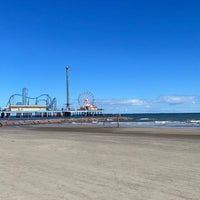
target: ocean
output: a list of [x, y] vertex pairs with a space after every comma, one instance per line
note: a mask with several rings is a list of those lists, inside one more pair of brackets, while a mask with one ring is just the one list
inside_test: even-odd
[[[156, 114], [149, 113], [150, 114], [146, 113], [142, 114], [121, 114], [122, 117], [126, 117], [131, 118], [131, 120], [125, 121], [120, 120], [119, 122], [119, 126], [122, 127], [148, 127], [179, 128], [200, 128], [200, 113], [154, 113]], [[106, 126], [118, 126], [118, 122], [109, 120], [108, 121], [100, 122], [94, 120], [94, 122], [82, 122], [80, 123], [76, 122], [60, 124], [57, 124], [57, 126], [76, 126], [83, 125]], [[30, 119], [42, 119], [40, 118], [23, 118], [23, 120]], [[103, 115], [103, 117], [110, 116], [117, 116], [115, 115]], [[16, 119], [15, 120], [17, 119], [12, 117], [8, 120]], [[49, 126], [54, 126], [53, 124], [49, 124]], [[45, 119], [50, 119], [48, 118], [42, 118]], [[1, 118], [0, 121], [2, 120]]]
[[200, 113], [158, 113], [152, 114], [122, 114], [122, 116], [130, 117], [133, 119], [130, 121], [128, 121], [120, 122], [121, 127], [122, 126], [126, 126], [153, 127], [162, 127], [190, 128], [195, 128], [199, 127], [200, 129]]
[[[146, 127], [175, 128], [200, 128], [200, 113], [160, 113], [150, 114], [147, 113], [143, 114], [121, 114], [122, 117], [128, 117], [133, 119], [126, 121], [119, 121], [119, 126], [122, 127]], [[80, 125], [84, 125], [105, 126], [118, 126], [118, 122], [109, 120], [104, 122], [99, 122], [95, 121], [90, 123], [79, 123], [75, 122], [71, 124], [75, 126]]]

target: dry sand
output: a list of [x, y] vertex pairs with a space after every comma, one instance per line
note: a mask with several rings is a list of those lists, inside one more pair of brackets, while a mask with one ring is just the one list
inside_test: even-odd
[[33, 128], [29, 127], [23, 128], [0, 128], [0, 200], [106, 200], [123, 200], [127, 199], [134, 200], [200, 200], [200, 129], [174, 129], [142, 128], [128, 128], [78, 127], [80, 128], [70, 127], [66, 128], [48, 127]]

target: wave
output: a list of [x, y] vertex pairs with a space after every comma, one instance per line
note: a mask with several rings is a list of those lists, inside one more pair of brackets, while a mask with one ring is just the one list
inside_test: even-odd
[[138, 120], [145, 121], [150, 120], [150, 118], [141, 118]]
[[[154, 121], [144, 122], [140, 121], [142, 122], [120, 122], [120, 126], [123, 127], [158, 127], [175, 128], [193, 128], [200, 127], [200, 122], [194, 123], [195, 122], [190, 123], [190, 122], [172, 121]], [[117, 124], [114, 122], [112, 122], [112, 125]]]
[[200, 120], [191, 120], [188, 122], [193, 123], [195, 123], [200, 124]]

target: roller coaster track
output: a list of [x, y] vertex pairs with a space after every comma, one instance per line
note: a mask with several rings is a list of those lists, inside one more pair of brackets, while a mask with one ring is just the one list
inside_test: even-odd
[[[29, 105], [31, 100], [34, 101], [35, 99], [35, 103], [33, 104], [38, 105], [39, 103], [40, 102], [44, 102], [44, 104], [46, 104], [48, 110], [56, 110], [56, 98], [53, 98], [53, 99], [47, 94], [42, 94], [37, 97], [29, 97], [27, 96], [25, 97], [27, 101], [26, 101], [28, 106]], [[15, 94], [11, 95], [8, 101], [7, 106], [7, 107], [12, 105], [16, 105], [22, 102], [16, 102], [18, 96], [19, 97], [23, 97], [23, 95], [21, 94]]]

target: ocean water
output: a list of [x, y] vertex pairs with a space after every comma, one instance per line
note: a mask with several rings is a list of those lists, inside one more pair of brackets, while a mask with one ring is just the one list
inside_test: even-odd
[[[121, 114], [122, 117], [127, 117], [132, 118], [132, 120], [124, 121], [119, 121], [119, 126], [122, 127], [149, 127], [178, 128], [200, 128], [200, 113], [158, 113], [154, 114]], [[82, 126], [86, 125], [99, 126], [114, 126], [114, 127], [118, 126], [118, 122], [107, 120], [109, 121], [102, 122], [98, 122], [96, 121], [88, 123], [86, 122], [80, 123], [76, 122], [57, 125], [58, 126]]]
[[199, 127], [200, 129], [200, 113], [157, 113], [153, 114], [123, 114], [122, 116], [130, 117], [133, 119], [130, 121], [128, 121], [120, 122], [121, 127], [122, 126], [130, 126], [149, 127], [168, 127], [191, 128], [195, 128]]

